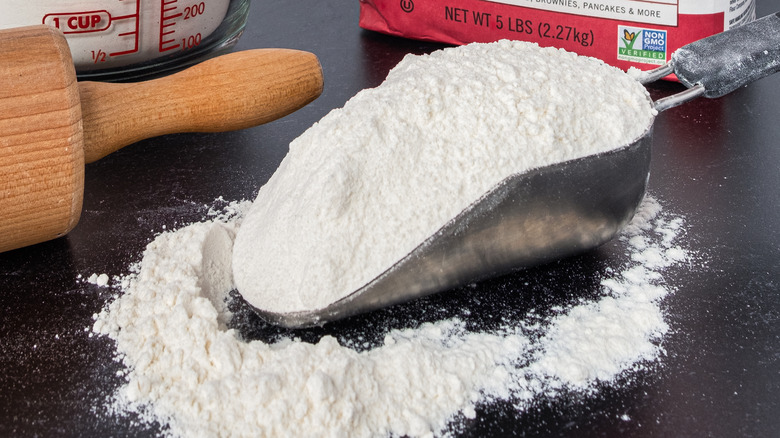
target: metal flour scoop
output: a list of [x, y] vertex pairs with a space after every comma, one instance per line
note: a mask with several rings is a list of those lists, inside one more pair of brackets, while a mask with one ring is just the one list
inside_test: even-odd
[[[274, 313], [255, 308], [256, 312], [267, 321], [290, 329], [322, 324], [450, 289], [462, 284], [573, 255], [596, 247], [613, 238], [632, 218], [644, 195], [649, 175], [652, 135], [652, 122], [642, 136], [632, 143], [610, 151], [509, 176], [381, 275], [358, 290], [322, 309], [291, 313]], [[676, 51], [667, 65], [641, 74], [640, 83], [648, 83], [674, 73], [688, 89], [676, 95], [648, 103], [660, 112], [700, 96], [719, 97], [751, 82], [780, 70], [780, 13], [765, 17], [752, 23], [690, 44]]]

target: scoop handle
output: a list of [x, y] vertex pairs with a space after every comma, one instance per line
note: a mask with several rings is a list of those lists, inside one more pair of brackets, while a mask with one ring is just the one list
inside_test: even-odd
[[714, 98], [723, 96], [741, 87], [780, 70], [780, 11], [733, 29], [699, 40], [682, 47], [672, 54], [672, 63], [674, 71], [680, 82], [688, 87], [703, 86], [705, 97]]
[[317, 98], [323, 90], [322, 69], [316, 56], [309, 52], [287, 49], [257, 49], [231, 53], [208, 60], [172, 75], [143, 82], [121, 83], [79, 82], [79, 88], [83, 125], [85, 163], [93, 162], [127, 145], [151, 137], [180, 132], [220, 132], [247, 128], [271, 121], [291, 113]]

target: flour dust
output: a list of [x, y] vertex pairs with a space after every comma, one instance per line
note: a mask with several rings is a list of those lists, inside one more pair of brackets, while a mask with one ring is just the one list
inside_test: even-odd
[[592, 394], [605, 385], [613, 385], [648, 365], [657, 366], [663, 356], [662, 342], [669, 329], [660, 305], [673, 288], [665, 283], [664, 272], [688, 259], [688, 251], [678, 243], [685, 221], [663, 210], [659, 201], [647, 196], [631, 224], [608, 246], [618, 252], [619, 265], [607, 266], [602, 262], [580, 267], [575, 260], [537, 269], [534, 278], [552, 277], [549, 285], [523, 277], [523, 273], [446, 293], [317, 329], [290, 331], [274, 328], [257, 319], [232, 289], [230, 249], [249, 203], [234, 203], [215, 209], [201, 222], [159, 234], [126, 276], [114, 277], [107, 285], [115, 290], [117, 298], [96, 316], [92, 331], [111, 339], [116, 345], [116, 359], [124, 364], [121, 386], [108, 403], [115, 412], [130, 413], [163, 425], [163, 435], [189, 437], [252, 436], [380, 437], [385, 436], [456, 436], [464, 423], [478, 416], [479, 409], [496, 402], [513, 407], [520, 416], [531, 403], [563, 392]]

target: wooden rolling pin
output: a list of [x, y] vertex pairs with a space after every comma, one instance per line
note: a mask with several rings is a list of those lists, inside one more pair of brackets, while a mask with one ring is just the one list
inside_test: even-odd
[[272, 121], [303, 107], [321, 94], [323, 86], [322, 69], [316, 56], [307, 52], [283, 49], [262, 49], [232, 53], [214, 58], [167, 77], [136, 83], [77, 82], [70, 52], [66, 40], [60, 32], [47, 26], [32, 26], [0, 31], [0, 252], [45, 241], [65, 235], [77, 224], [81, 213], [84, 182], [84, 165], [130, 144], [146, 138], [178, 132], [218, 132], [241, 129]]

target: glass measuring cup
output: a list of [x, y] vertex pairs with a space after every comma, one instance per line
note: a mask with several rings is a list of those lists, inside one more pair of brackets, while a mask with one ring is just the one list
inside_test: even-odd
[[65, 34], [79, 79], [100, 80], [127, 80], [182, 68], [235, 45], [245, 26], [251, 0], [3, 0], [0, 4], [0, 29], [38, 24], [46, 24], [59, 29]]

